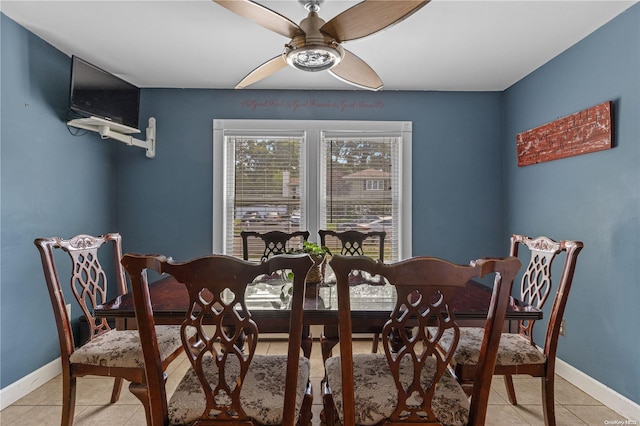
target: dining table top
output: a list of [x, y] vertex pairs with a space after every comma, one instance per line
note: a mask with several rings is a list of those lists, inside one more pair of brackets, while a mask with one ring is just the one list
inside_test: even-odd
[[[377, 277], [352, 277], [350, 289], [352, 317], [362, 331], [378, 329], [388, 318], [396, 303], [395, 289]], [[289, 312], [287, 308], [287, 281], [277, 277], [270, 277], [248, 284], [245, 296], [246, 304], [262, 332], [282, 332], [288, 326]], [[185, 286], [170, 275], [166, 275], [149, 284], [149, 291], [156, 324], [180, 324], [184, 319], [189, 303], [189, 297]], [[304, 325], [315, 325], [334, 326], [338, 324], [338, 307], [335, 281], [328, 280], [320, 283], [307, 283], [304, 310]], [[492, 288], [472, 280], [456, 291], [452, 306], [457, 321], [474, 320], [485, 320], [492, 295]], [[96, 307], [95, 316], [110, 319], [136, 318], [132, 293], [126, 293]], [[538, 320], [542, 318], [542, 311], [532, 306], [527, 305], [512, 297], [506, 313], [506, 320]]]

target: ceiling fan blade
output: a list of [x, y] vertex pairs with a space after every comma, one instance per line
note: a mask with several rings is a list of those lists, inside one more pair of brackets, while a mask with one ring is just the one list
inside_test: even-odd
[[377, 91], [383, 87], [383, 83], [375, 71], [365, 62], [357, 56], [345, 49], [342, 61], [336, 66], [329, 71], [333, 76], [345, 82], [365, 89]]
[[343, 42], [361, 38], [370, 35], [400, 22], [414, 13], [427, 4], [431, 0], [365, 0], [339, 14], [323, 25], [319, 30], [333, 37], [339, 42]]
[[284, 68], [289, 64], [283, 59], [282, 55], [278, 55], [259, 66], [252, 71], [237, 84], [235, 88], [240, 89], [244, 88], [265, 78]]
[[289, 38], [293, 38], [294, 36], [304, 34], [300, 27], [295, 23], [284, 16], [276, 12], [250, 0], [213, 0], [214, 2], [239, 15], [252, 20], [259, 25], [270, 30]]

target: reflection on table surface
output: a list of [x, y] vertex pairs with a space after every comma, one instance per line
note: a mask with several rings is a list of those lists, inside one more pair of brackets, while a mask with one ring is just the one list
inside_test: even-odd
[[[352, 297], [351, 310], [389, 310], [396, 300], [396, 294], [394, 288], [386, 282], [384, 278], [378, 275], [374, 276], [366, 272], [356, 271], [350, 275], [350, 289]], [[245, 295], [245, 301], [249, 309], [288, 309], [290, 300], [292, 285], [286, 271], [258, 277], [253, 283], [248, 285]], [[337, 309], [337, 296], [335, 275], [328, 266], [324, 273], [324, 280], [319, 283], [307, 284], [307, 293], [305, 309]]]

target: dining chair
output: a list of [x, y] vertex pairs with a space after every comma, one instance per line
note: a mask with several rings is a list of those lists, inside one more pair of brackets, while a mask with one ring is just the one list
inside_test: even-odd
[[[60, 238], [38, 238], [34, 242], [40, 253], [45, 279], [51, 300], [59, 338], [62, 367], [63, 390], [62, 395], [62, 425], [72, 425], [74, 416], [77, 378], [88, 375], [114, 377], [115, 381], [110, 402], [118, 401], [123, 380], [130, 381], [129, 389], [143, 404], [147, 418], [147, 424], [151, 424], [142, 349], [137, 331], [112, 329], [105, 318], [94, 318], [94, 307], [107, 301], [107, 274], [99, 258], [99, 251], [107, 242], [112, 244], [113, 267], [118, 294], [123, 296], [127, 291], [126, 279], [120, 260], [122, 256], [121, 236], [117, 233], [109, 233], [101, 236], [79, 235], [67, 240]], [[76, 348], [74, 336], [61, 282], [67, 276], [59, 274], [61, 260], [55, 254], [54, 249], [60, 249], [71, 257], [70, 285], [72, 293], [80, 307], [89, 329], [89, 340]], [[157, 326], [157, 340], [162, 352], [161, 363], [163, 370], [183, 351], [179, 335], [179, 328], [175, 326]]]
[[[554, 387], [556, 353], [561, 325], [573, 279], [578, 255], [583, 248], [583, 242], [566, 240], [558, 242], [543, 236], [536, 238], [513, 234], [510, 241], [510, 256], [522, 255], [520, 247], [527, 249], [528, 256], [524, 255], [522, 261], [528, 265], [524, 270], [520, 284], [520, 300], [539, 309], [543, 308], [553, 289], [552, 264], [560, 253], [565, 253], [561, 275], [555, 290], [555, 296], [548, 320], [543, 347], [539, 347], [534, 343], [533, 329], [536, 321], [518, 321], [518, 333], [502, 333], [494, 374], [503, 376], [509, 400], [512, 405], [518, 405], [511, 375], [523, 374], [541, 378], [544, 419], [547, 426], [555, 425]], [[481, 338], [483, 329], [475, 327], [463, 327], [461, 331], [453, 359], [456, 374], [462, 383], [466, 385], [473, 382], [477, 370]], [[445, 336], [441, 343], [445, 349], [450, 348], [452, 341]]]
[[[162, 256], [128, 254], [123, 257], [123, 263], [130, 276], [135, 309], [144, 355], [147, 377], [150, 389], [153, 425], [214, 424], [279, 424], [293, 426], [299, 417], [300, 425], [307, 425], [311, 420], [312, 393], [309, 380], [310, 364], [308, 359], [300, 355], [303, 321], [303, 307], [306, 275], [313, 263], [309, 255], [289, 255], [275, 256], [261, 263], [250, 262], [224, 255], [210, 255], [183, 262], [175, 262]], [[170, 275], [183, 284], [189, 295], [189, 307], [181, 327], [182, 341], [190, 366], [168, 402], [154, 326], [153, 308], [150, 300], [147, 270]], [[287, 355], [264, 355], [256, 353], [259, 331], [245, 303], [245, 292], [248, 284], [258, 277], [282, 269], [293, 271], [293, 287]], [[195, 341], [189, 340], [189, 333], [195, 333]]]
[[[340, 231], [324, 230], [318, 230], [321, 246], [327, 246], [335, 251], [339, 248], [342, 255], [361, 256], [365, 255], [374, 258], [371, 254], [376, 251], [368, 249], [373, 246], [377, 246], [377, 259], [384, 260], [384, 242], [386, 235], [386, 231], [378, 231], [362, 232], [355, 230]], [[362, 274], [359, 272], [349, 274], [349, 280], [352, 285], [366, 284], [368, 285], [385, 284], [383, 279], [376, 280], [368, 279], [362, 279]], [[375, 333], [373, 337], [372, 342], [372, 352], [377, 353], [379, 344], [379, 334]], [[334, 243], [339, 241], [339, 247]], [[323, 335], [320, 340], [324, 339]]]
[[242, 231], [240, 234], [242, 239], [243, 247], [243, 260], [250, 260], [250, 248], [252, 240], [257, 239], [262, 240], [259, 249], [262, 252], [259, 259], [264, 261], [274, 255], [286, 253], [289, 248], [291, 243], [296, 240], [301, 245], [303, 241], [307, 241], [310, 234], [308, 231], [296, 231], [291, 233], [287, 233], [282, 231], [270, 231], [263, 233], [252, 231]]
[[[324, 230], [319, 230], [318, 232], [320, 239], [320, 245], [329, 247], [333, 252], [337, 252], [339, 247], [341, 255], [366, 255], [373, 258], [384, 260], [384, 242], [386, 235], [386, 231], [378, 231], [362, 232], [355, 230], [340, 231]], [[339, 242], [339, 246], [331, 242], [331, 240]]]
[[[310, 233], [307, 231], [297, 231], [289, 233], [275, 230], [262, 233], [254, 231], [241, 231], [241, 235], [243, 246], [243, 260], [255, 260], [253, 254], [256, 249], [259, 253], [259, 260], [265, 260], [275, 255], [284, 254], [294, 245], [298, 246], [302, 246], [303, 242], [308, 240]], [[312, 336], [310, 327], [305, 326], [303, 331], [306, 337], [303, 342], [303, 349], [306, 356], [309, 357], [312, 350]], [[282, 273], [279, 271], [274, 271], [274, 273]], [[256, 239], [258, 244], [251, 244], [256, 242]]]
[[[337, 424], [338, 419], [345, 426], [360, 424], [401, 424], [484, 425], [493, 369], [499, 338], [510, 297], [511, 283], [521, 264], [517, 258], [481, 259], [469, 266], [454, 264], [444, 260], [431, 257], [417, 257], [389, 264], [363, 257], [335, 256], [330, 263], [336, 274], [339, 313], [340, 355], [328, 359], [325, 364], [326, 382], [323, 391], [324, 414], [327, 425]], [[461, 386], [448, 369], [459, 333], [459, 328], [450, 305], [457, 289], [466, 285], [469, 280], [489, 274], [495, 273], [492, 297], [486, 320], [478, 369], [470, 403]], [[350, 297], [349, 274], [353, 269], [381, 275], [395, 288], [397, 296], [396, 304], [381, 332], [384, 353], [353, 354]], [[449, 351], [440, 351], [439, 342], [445, 333], [453, 334], [453, 345]]]

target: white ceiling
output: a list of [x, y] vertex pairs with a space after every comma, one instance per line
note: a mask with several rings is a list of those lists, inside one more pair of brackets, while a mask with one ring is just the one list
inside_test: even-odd
[[[287, 39], [229, 11], [209, 0], [177, 1], [144, 0], [140, 1], [61, 1], [1, 0], [0, 11], [68, 55], [76, 55], [140, 87], [193, 88], [231, 88], [252, 69], [282, 52]], [[366, 61], [382, 78], [385, 90], [502, 91], [591, 33], [637, 2], [606, 0], [524, 0], [498, 1], [476, 0], [434, 0], [415, 14], [397, 25], [361, 40], [344, 43], [344, 47]], [[249, 87], [253, 89], [324, 89], [351, 90], [355, 88], [336, 79], [326, 72], [308, 73], [289, 67]], [[306, 12], [296, 0], [258, 1], [298, 23], [306, 16]], [[324, 0], [319, 15], [327, 20], [358, 2], [351, 0]]]

